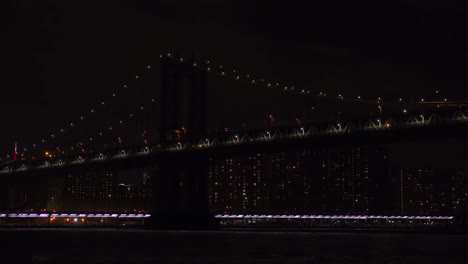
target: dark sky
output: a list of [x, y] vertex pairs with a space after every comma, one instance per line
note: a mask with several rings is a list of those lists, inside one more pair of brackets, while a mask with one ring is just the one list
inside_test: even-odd
[[90, 105], [96, 103], [147, 63], [154, 62], [158, 54], [169, 49], [176, 49], [185, 55], [195, 52], [224, 65], [237, 65], [240, 70], [287, 82], [294, 82], [295, 86], [354, 95], [367, 95], [374, 97], [424, 96], [438, 90], [448, 98], [467, 99], [467, 61], [468, 33], [465, 26], [468, 22], [467, 5], [460, 1], [451, 0], [439, 1], [416, 0], [396, 1], [221, 1], [211, 0], [190, 1], [170, 0], [148, 1], [107, 1], [11, 0], [2, 2], [1, 14], [2, 24], [1, 51], [1, 80], [0, 109], [2, 126], [0, 132], [0, 154], [8, 153], [15, 139], [26, 141], [36, 140], [43, 130], [56, 130], [71, 117], [76, 117]]

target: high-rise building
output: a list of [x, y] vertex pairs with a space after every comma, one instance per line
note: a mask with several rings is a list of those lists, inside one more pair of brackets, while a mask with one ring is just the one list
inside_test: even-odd
[[51, 211], [84, 211], [88, 212], [107, 211], [129, 212], [140, 211], [149, 211], [151, 207], [152, 197], [152, 177], [154, 173], [150, 170], [135, 169], [115, 173], [111, 171], [99, 171], [84, 173], [69, 174], [62, 183], [64, 191], [60, 193], [53, 190], [62, 189], [53, 187], [58, 184], [54, 182], [49, 183], [49, 192], [48, 209]]
[[391, 186], [388, 184], [390, 175], [389, 170], [389, 162], [388, 153], [382, 149], [370, 147], [365, 148], [357, 147], [358, 148], [336, 149], [329, 150], [327, 160], [328, 171], [323, 182], [326, 186], [324, 192], [325, 199], [324, 204], [326, 214], [367, 214], [384, 213], [385, 208], [389, 208], [389, 193], [388, 188]]
[[209, 201], [211, 210], [217, 213], [237, 213], [264, 212], [268, 211], [269, 206], [268, 187], [265, 181], [265, 164], [263, 155], [257, 154], [243, 157], [232, 157], [219, 160], [212, 160], [212, 164], [209, 171]]
[[400, 175], [401, 213], [408, 215], [452, 215], [466, 210], [467, 204], [467, 189], [465, 173], [461, 170], [452, 169], [416, 168], [400, 168]]
[[267, 154], [259, 154], [240, 157], [234, 157], [218, 160], [213, 160], [209, 172], [209, 200], [212, 211], [216, 213], [245, 214], [356, 214], [382, 213], [389, 211], [390, 191], [386, 190], [390, 187], [388, 155], [386, 151], [376, 148], [349, 148], [347, 149], [321, 150], [305, 150], [293, 152], [283, 152]]
[[323, 168], [324, 161], [319, 152], [313, 152], [308, 150], [297, 152], [278, 153], [271, 155], [271, 164], [269, 172], [269, 187], [271, 194], [270, 196], [272, 213], [281, 214], [310, 214], [321, 213], [322, 194], [322, 190], [321, 182], [323, 177], [324, 167]]

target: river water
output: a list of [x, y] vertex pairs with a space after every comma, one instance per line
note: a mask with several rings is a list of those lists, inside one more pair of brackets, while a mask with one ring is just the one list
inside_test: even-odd
[[341, 233], [327, 232], [274, 232], [252, 231], [218, 231], [208, 232], [123, 230], [111, 229], [0, 229], [0, 263], [204, 263], [380, 263], [468, 263], [468, 235], [424, 234], [345, 232]]

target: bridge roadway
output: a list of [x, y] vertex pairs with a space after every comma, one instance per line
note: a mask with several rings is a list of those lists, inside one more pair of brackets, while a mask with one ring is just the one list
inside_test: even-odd
[[294, 128], [287, 131], [273, 130], [247, 134], [231, 134], [215, 140], [206, 139], [195, 145], [184, 144], [180, 142], [166, 148], [152, 148], [145, 146], [128, 150], [120, 150], [112, 152], [69, 157], [61, 157], [39, 160], [33, 162], [21, 161], [4, 165], [0, 170], [0, 174], [4, 177], [9, 175], [26, 174], [34, 172], [76, 169], [108, 168], [117, 169], [144, 168], [175, 161], [182, 163], [195, 157], [200, 158], [220, 157], [253, 153], [269, 153], [329, 147], [359, 145], [436, 139], [441, 138], [455, 138], [468, 137], [468, 118], [462, 114], [447, 120], [442, 120], [432, 117], [425, 120], [414, 119], [407, 122], [398, 124], [392, 121], [382, 122], [369, 122], [361, 126], [353, 126], [349, 124], [343, 127], [341, 124], [331, 125], [325, 129], [317, 131], [312, 128]]

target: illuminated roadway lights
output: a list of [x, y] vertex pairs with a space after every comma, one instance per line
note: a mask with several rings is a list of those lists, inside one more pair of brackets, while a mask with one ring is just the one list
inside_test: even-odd
[[209, 142], [211, 141], [209, 139], [205, 139], [200, 145], [200, 146], [205, 147], [211, 147], [213, 145], [213, 141]]
[[146, 155], [150, 154], [150, 148], [147, 146], [143, 147], [138, 153], [135, 154], [140, 156], [142, 155]]
[[85, 159], [84, 159], [80, 156], [79, 156], [71, 163], [73, 164], [77, 164], [84, 163]]
[[51, 163], [48, 161], [44, 161], [44, 163], [40, 166], [38, 167], [41, 168], [47, 168], [51, 166]]
[[24, 164], [20, 166], [21, 167], [16, 170], [18, 171], [24, 171], [28, 170], [29, 166], [28, 166], [25, 164]]
[[124, 150], [122, 150], [114, 157], [117, 158], [123, 158], [127, 157], [129, 153]]
[[271, 140], [272, 138], [271, 132], [269, 131], [268, 131], [260, 137], [262, 138], [260, 139], [267, 140]]
[[177, 142], [177, 144], [173, 147], [172, 147], [167, 150], [179, 151], [183, 150], [184, 147], [181, 142]]
[[64, 161], [60, 159], [61, 160], [57, 160], [53, 165], [55, 167], [60, 167], [64, 165], [65, 165]]
[[235, 135], [233, 139], [233, 143], [237, 144], [240, 143], [240, 139], [238, 135]]

